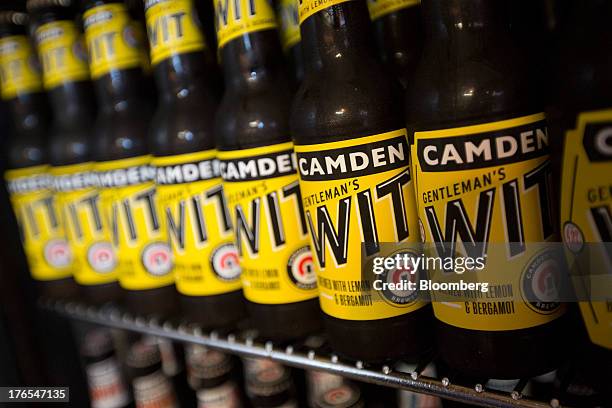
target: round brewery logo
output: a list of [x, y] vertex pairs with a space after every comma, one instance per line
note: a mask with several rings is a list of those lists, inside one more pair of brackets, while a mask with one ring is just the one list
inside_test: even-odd
[[217, 277], [224, 281], [232, 281], [238, 279], [241, 273], [241, 268], [239, 262], [239, 258], [236, 246], [231, 243], [220, 244], [212, 253], [210, 260], [212, 268]]
[[584, 236], [580, 228], [575, 224], [571, 222], [566, 222], [563, 227], [563, 241], [566, 248], [570, 251], [575, 254], [581, 252], [584, 246]]
[[162, 276], [167, 274], [171, 271], [173, 264], [172, 255], [169, 246], [165, 243], [158, 242], [147, 245], [143, 251], [142, 256], [142, 262], [145, 268], [151, 275], [158, 276]]
[[334, 405], [341, 405], [345, 404], [347, 406], [353, 404], [358, 400], [359, 396], [347, 385], [344, 385], [339, 387], [331, 389], [324, 394], [323, 399], [327, 404]]
[[57, 268], [61, 268], [69, 266], [72, 261], [72, 254], [70, 250], [69, 246], [66, 240], [60, 239], [49, 240], [44, 249], [44, 256], [47, 263], [51, 266]]
[[561, 282], [562, 263], [559, 259], [559, 255], [556, 251], [550, 250], [545, 250], [533, 256], [523, 273], [521, 282], [522, 294], [528, 306], [538, 313], [547, 314], [555, 312], [560, 307], [559, 298]]
[[[415, 301], [418, 295], [416, 288], [419, 272], [417, 268], [413, 263], [413, 259], [419, 258], [417, 254], [409, 251], [399, 251], [389, 256], [390, 258], [399, 255], [406, 261], [401, 265], [394, 265], [391, 269], [386, 269], [376, 278], [381, 280], [385, 283], [392, 283], [397, 284], [406, 282], [405, 289], [389, 289], [389, 285], [385, 285], [383, 289], [378, 292], [382, 294], [384, 300], [396, 305], [404, 305]], [[412, 282], [415, 290], [411, 290], [407, 288], [407, 282]]]
[[291, 256], [290, 255], [287, 265], [288, 274], [291, 280], [299, 289], [306, 290], [310, 290], [316, 288], [316, 277], [312, 255], [312, 254], [308, 246], [297, 249]]
[[117, 259], [115, 251], [110, 243], [102, 241], [103, 242], [97, 242], [91, 245], [87, 253], [87, 259], [90, 266], [98, 273], [107, 273], [112, 271], [117, 266]]

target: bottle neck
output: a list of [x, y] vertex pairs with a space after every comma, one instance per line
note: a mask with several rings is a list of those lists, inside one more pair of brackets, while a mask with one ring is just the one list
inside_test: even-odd
[[94, 85], [98, 102], [99, 109], [105, 112], [112, 111], [121, 111], [133, 107], [137, 107], [144, 102], [146, 91], [144, 88], [144, 80], [141, 68], [136, 68], [121, 70], [114, 70], [95, 80]]
[[370, 29], [371, 24], [366, 2], [362, 0], [355, 0], [342, 3], [329, 7], [310, 16], [300, 25], [302, 50], [304, 58], [304, 68], [306, 75], [312, 71], [324, 70], [330, 67], [341, 70], [347, 68], [354, 68], [363, 64], [367, 64], [371, 59], [375, 58], [375, 49]]
[[243, 35], [225, 44], [221, 51], [221, 60], [227, 89], [238, 90], [256, 90], [271, 85], [280, 80], [285, 81], [285, 76], [282, 51], [276, 30], [264, 30]]
[[158, 63], [154, 69], [155, 80], [159, 94], [160, 102], [167, 103], [171, 103], [180, 101], [185, 102], [198, 99], [210, 92], [209, 87], [211, 76], [203, 62], [205, 57], [202, 52], [194, 52], [194, 53], [174, 55]]
[[55, 122], [64, 125], [71, 127], [81, 123], [90, 123], [95, 114], [95, 104], [93, 98], [93, 90], [90, 81], [81, 81], [77, 82], [65, 82], [55, 87], [47, 92], [52, 111], [53, 111]]
[[505, 3], [487, 0], [472, 0], [468, 1], [456, 0], [423, 0], [422, 5], [422, 11], [425, 24], [426, 40], [430, 43], [445, 43], [451, 48], [467, 52], [475, 47], [490, 44], [501, 44], [503, 38], [509, 38], [510, 24], [507, 16]]
[[19, 94], [14, 98], [7, 102], [15, 129], [13, 130], [22, 137], [29, 134], [29, 131], [45, 125], [50, 120], [47, 102], [44, 93], [26, 93], [24, 94]]

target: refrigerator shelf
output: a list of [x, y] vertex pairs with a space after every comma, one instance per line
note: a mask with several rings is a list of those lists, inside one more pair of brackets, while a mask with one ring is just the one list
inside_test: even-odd
[[428, 362], [417, 365], [416, 371], [406, 372], [396, 364], [382, 365], [367, 365], [360, 361], [352, 362], [343, 360], [333, 353], [322, 353], [308, 347], [303, 343], [279, 346], [269, 342], [260, 342], [247, 332], [224, 333], [214, 332], [203, 332], [197, 325], [169, 320], [163, 320], [155, 316], [135, 316], [114, 305], [96, 307], [72, 301], [41, 299], [40, 306], [68, 318], [99, 325], [167, 338], [175, 341], [198, 344], [239, 356], [269, 358], [285, 365], [302, 369], [324, 371], [355, 380], [414, 392], [427, 394], [475, 406], [509, 408], [523, 407], [528, 408], [556, 408], [561, 406], [557, 399], [546, 402], [532, 400], [521, 394], [527, 382], [521, 380], [513, 391], [507, 392], [486, 389], [483, 384], [476, 384], [472, 387], [454, 384], [451, 378], [432, 378], [421, 374]]

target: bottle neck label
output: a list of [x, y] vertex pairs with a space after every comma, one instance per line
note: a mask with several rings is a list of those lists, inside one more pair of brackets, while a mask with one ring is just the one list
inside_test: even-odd
[[37, 28], [35, 35], [40, 59], [42, 63], [44, 84], [45, 89], [49, 90], [59, 85], [64, 82], [72, 82], [81, 81], [89, 79], [89, 69], [87, 63], [87, 54], [83, 38], [78, 31], [76, 24], [72, 21], [53, 21], [55, 22], [46, 23]]
[[326, 9], [332, 6], [347, 2], [348, 1], [356, 1], [354, 0], [297, 0], [298, 2], [299, 23], [300, 25], [309, 17], [318, 12]]
[[236, 237], [236, 243], [242, 267], [242, 281], [245, 297], [252, 302], [264, 304], [278, 304], [291, 303], [312, 299], [317, 296], [316, 283], [311, 254], [308, 244], [306, 221], [301, 210], [301, 201], [292, 142], [269, 146], [228, 152], [219, 152], [221, 167], [221, 173], [225, 182], [224, 188]]
[[140, 37], [136, 31], [133, 23], [124, 4], [112, 3], [94, 7], [86, 11], [83, 16], [87, 46], [89, 54], [89, 62], [92, 78], [96, 79], [112, 71], [134, 68], [142, 66], [142, 46]]
[[74, 270], [74, 257], [66, 240], [63, 221], [52, 187], [51, 177], [49, 173], [49, 167], [45, 165], [6, 171], [5, 176], [12, 205], [19, 228], [20, 234], [32, 277], [37, 280], [43, 281], [58, 280], [71, 276]]
[[[434, 313], [438, 319], [450, 325], [466, 329], [489, 331], [517, 330], [543, 325], [563, 315], [566, 307], [557, 300], [562, 279], [562, 255], [542, 243], [556, 240], [552, 209], [552, 169], [549, 159], [549, 139], [545, 115], [540, 113], [527, 116], [478, 125], [414, 133], [415, 145], [413, 153], [417, 182], [417, 204], [425, 242], [432, 244], [432, 255], [444, 260], [461, 256], [484, 260], [482, 268], [474, 269], [459, 275], [466, 282], [488, 282], [487, 293], [457, 291], [462, 301], [436, 301], [436, 291], [432, 292]], [[444, 280], [446, 275], [454, 272], [434, 267], [429, 273], [431, 281], [438, 282]]]
[[132, 381], [136, 406], [140, 408], [158, 408], [160, 407], [175, 408], [179, 407], [173, 386], [161, 370], [146, 376], [137, 377]]
[[75, 280], [82, 285], [93, 285], [104, 284], [116, 281], [118, 261], [116, 252], [111, 243], [110, 231], [101, 210], [100, 199], [100, 194], [97, 188], [97, 180], [95, 176], [93, 162], [73, 165], [52, 167], [50, 171], [52, 178], [54, 195], [57, 207], [63, 221], [65, 232], [75, 264]]
[[165, 59], [175, 55], [204, 50], [205, 42], [192, 0], [147, 0], [145, 4], [147, 28], [151, 55], [151, 62], [153, 66]]
[[92, 408], [113, 408], [126, 406], [130, 401], [130, 397], [123, 379], [119, 365], [115, 357], [111, 357], [105, 360], [91, 364], [86, 367], [86, 371], [90, 397]]
[[367, 0], [368, 7], [370, 16], [373, 21], [388, 14], [407, 8], [415, 6], [420, 4], [421, 0]]
[[166, 221], [159, 212], [155, 184], [155, 171], [151, 164], [151, 156], [140, 156], [132, 158], [96, 163], [95, 167], [100, 189], [100, 206], [104, 217], [109, 220], [112, 242], [119, 256], [119, 282], [125, 290], [146, 290], [174, 284], [173, 259], [167, 236]]
[[230, 41], [246, 34], [258, 31], [277, 28], [277, 23], [273, 8], [268, 0], [215, 0], [214, 4], [216, 23], [216, 28], [219, 50]]
[[[610, 191], [612, 184], [612, 108], [597, 111], [585, 112], [578, 114], [575, 128], [566, 132], [562, 169], [563, 173], [561, 181], [561, 229], [566, 255], [572, 276], [584, 275], [584, 271], [603, 271], [599, 273], [590, 273], [582, 279], [583, 286], [574, 287], [578, 297], [584, 299], [609, 299], [612, 283], [611, 274], [603, 272], [610, 270], [611, 257], [609, 242], [612, 242], [612, 195]], [[610, 301], [579, 302], [583, 318], [592, 342], [602, 347], [612, 349], [612, 311]], [[600, 243], [608, 242], [607, 251], [598, 252], [588, 256], [581, 255], [586, 243]]]
[[23, 35], [17, 35], [0, 38], [0, 87], [3, 100], [10, 100], [18, 95], [42, 91], [42, 83], [40, 73], [39, 64], [31, 44], [27, 36]]
[[241, 271], [237, 251], [233, 241], [233, 231], [215, 149], [202, 152], [154, 158], [152, 163], [156, 168], [159, 212], [166, 217], [169, 237], [173, 252], [175, 263], [176, 285], [179, 292], [188, 296], [209, 296], [232, 292], [241, 289], [240, 278]]
[[281, 0], [278, 5], [278, 15], [280, 27], [281, 41], [283, 48], [286, 51], [295, 45], [300, 42], [300, 33], [298, 12], [297, 3], [292, 0]]
[[372, 267], [373, 258], [385, 255], [381, 242], [402, 242], [415, 243], [419, 241], [414, 192], [413, 178], [410, 169], [410, 157], [405, 128], [388, 132], [359, 138], [348, 138], [344, 141], [295, 146], [304, 211], [309, 229], [319, 286], [319, 297], [322, 309], [327, 314], [344, 320], [375, 320], [404, 315], [422, 307], [426, 304], [419, 300], [417, 291], [403, 290], [379, 290], [374, 281], [393, 283], [412, 278], [408, 271], [396, 270], [385, 270], [381, 275], [374, 275]]

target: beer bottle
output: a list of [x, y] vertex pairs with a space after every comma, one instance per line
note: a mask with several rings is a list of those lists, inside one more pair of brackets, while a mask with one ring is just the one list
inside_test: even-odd
[[419, 58], [422, 52], [423, 36], [420, 8], [420, 0], [368, 0], [368, 6], [380, 57], [384, 63], [406, 89], [413, 78]]
[[242, 268], [242, 281], [249, 314], [261, 337], [279, 341], [302, 337], [317, 330], [320, 324], [315, 275], [312, 269], [312, 258], [307, 239], [306, 222], [302, 215], [300, 195], [288, 125], [290, 97], [278, 36], [276, 18], [272, 8], [266, 0], [245, 1], [215, 0], [215, 7], [221, 63], [224, 71], [226, 90], [215, 119], [215, 133], [224, 185]]
[[612, 70], [612, 59], [607, 51], [612, 45], [612, 33], [606, 28], [612, 15], [612, 3], [599, 0], [588, 0], [581, 2], [572, 2], [561, 35], [558, 54], [553, 65], [558, 69], [552, 88], [556, 90], [553, 107], [550, 113], [555, 122], [551, 138], [563, 153], [560, 164], [561, 174], [560, 227], [571, 275], [576, 277], [573, 281], [582, 318], [592, 345], [590, 350], [579, 350], [580, 361], [590, 361], [584, 375], [597, 379], [594, 385], [598, 391], [604, 391], [610, 396], [608, 367], [612, 364], [612, 310], [610, 306], [610, 294], [612, 290], [609, 244], [612, 240], [612, 227], [610, 223], [612, 200], [608, 187], [612, 184]]
[[121, 293], [117, 280], [117, 257], [111, 243], [109, 230], [105, 219], [101, 216], [99, 198], [91, 159], [94, 141], [90, 129], [96, 114], [94, 98], [87, 62], [87, 54], [82, 36], [75, 21], [74, 9], [63, 6], [53, 0], [30, 0], [27, 4], [30, 15], [34, 16], [36, 23], [34, 37], [43, 71], [43, 80], [54, 115], [49, 138], [49, 149], [53, 163], [51, 170], [56, 203], [74, 261], [74, 278], [81, 287], [82, 295], [93, 303], [101, 303], [118, 298]]
[[98, 116], [93, 130], [95, 139], [94, 151], [95, 169], [98, 178], [102, 216], [108, 219], [113, 244], [118, 252], [118, 274], [121, 287], [126, 290], [125, 303], [132, 312], [140, 314], [158, 313], [167, 315], [174, 307], [175, 290], [172, 269], [172, 256], [165, 229], [165, 218], [159, 213], [156, 203], [155, 172], [152, 167], [147, 137], [151, 115], [151, 108], [147, 100], [141, 64], [141, 50], [125, 5], [121, 2], [109, 0], [87, 0], [83, 17], [89, 58], [89, 64], [99, 106]]
[[130, 348], [127, 358], [126, 364], [130, 380], [132, 385], [136, 407], [147, 407], [151, 406], [169, 408], [178, 408], [180, 406], [177, 400], [175, 391], [171, 382], [163, 372], [162, 367], [160, 352], [156, 345], [143, 341], [137, 341]]
[[156, 168], [159, 214], [167, 219], [167, 228], [174, 256], [176, 283], [184, 316], [206, 328], [226, 327], [232, 325], [244, 315], [240, 281], [240, 269], [215, 149], [213, 126], [216, 104], [211, 89], [210, 76], [204, 62], [205, 41], [193, 12], [193, 3], [189, 0], [175, 1], [149, 1], [145, 2], [148, 33], [151, 49], [151, 58], [159, 91], [159, 102], [151, 128], [153, 164]]
[[458, 276], [469, 281], [488, 282], [490, 291], [479, 297], [456, 297], [445, 302], [435, 301], [444, 293], [432, 291], [434, 312], [437, 319], [437, 343], [441, 360], [465, 376], [504, 379], [524, 378], [551, 371], [557, 366], [565, 346], [565, 306], [557, 301], [556, 292], [560, 285], [562, 260], [557, 250], [545, 243], [556, 239], [552, 210], [551, 177], [547, 123], [538, 94], [528, 80], [527, 63], [513, 44], [503, 2], [444, 0], [423, 0], [422, 5], [427, 36], [424, 54], [415, 77], [413, 91], [406, 104], [408, 127], [414, 135], [413, 159], [417, 181], [417, 203], [424, 241], [430, 244], [431, 256], [442, 259], [462, 256], [482, 261], [482, 269], [474, 268], [462, 275], [442, 270], [430, 270], [430, 279], [437, 280], [445, 276]]
[[235, 378], [235, 371], [234, 360], [232, 356], [208, 348], [197, 344], [186, 345], [186, 360], [189, 384], [193, 390], [197, 392], [198, 408], [238, 408], [242, 406], [241, 393]]
[[251, 404], [255, 408], [296, 408], [298, 405], [295, 399], [295, 385], [293, 379], [291, 370], [276, 362], [268, 359], [254, 358], [244, 358], [243, 361], [246, 392]]
[[[375, 257], [381, 254], [381, 242], [419, 243], [418, 228], [408, 146], [399, 103], [394, 98], [396, 90], [376, 58], [366, 0], [338, 1], [322, 6], [320, 2], [303, 0], [298, 8], [305, 67], [305, 78], [294, 99], [291, 117], [291, 131], [295, 144], [305, 216], [308, 222], [319, 285], [319, 299], [325, 315], [325, 324], [331, 348], [350, 358], [375, 362], [398, 357], [416, 358], [430, 348], [429, 328], [431, 311], [425, 302], [419, 299], [417, 291], [401, 290], [397, 292], [373, 289], [375, 284], [405, 282], [411, 275], [408, 270], [390, 269], [374, 277], [371, 267]], [[365, 249], [363, 265], [361, 251], [365, 242]]]
[[111, 335], [108, 329], [100, 328], [96, 328], [91, 330], [85, 335], [81, 349], [81, 353], [85, 367], [85, 371], [88, 384], [91, 404], [92, 408], [116, 408], [132, 406], [132, 400], [119, 363], [117, 359]]
[[293, 82], [297, 87], [302, 80], [304, 75], [303, 62], [303, 58], [300, 43], [300, 33], [298, 17], [297, 2], [290, 0], [279, 0], [277, 3], [277, 13], [279, 21], [281, 43], [289, 64], [289, 67]]
[[7, 171], [5, 177], [13, 208], [19, 227], [21, 239], [28, 263], [31, 276], [35, 279], [43, 294], [53, 297], [69, 297], [77, 294], [77, 286], [73, 279], [73, 258], [65, 238], [63, 228], [51, 187], [47, 131], [50, 117], [35, 51], [27, 34], [28, 16], [16, 8], [0, 10], [0, 74], [2, 98], [6, 103], [12, 118], [13, 125], [8, 147]]

